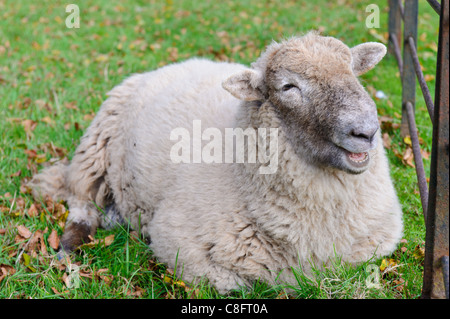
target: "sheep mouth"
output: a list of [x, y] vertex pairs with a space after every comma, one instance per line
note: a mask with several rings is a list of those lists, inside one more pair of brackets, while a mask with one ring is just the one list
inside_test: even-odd
[[369, 152], [354, 153], [347, 150], [345, 150], [347, 161], [350, 164], [354, 167], [358, 168], [362, 168], [368, 165], [370, 158]]

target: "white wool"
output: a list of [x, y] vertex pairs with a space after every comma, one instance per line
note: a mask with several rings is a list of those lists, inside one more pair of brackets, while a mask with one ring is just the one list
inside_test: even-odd
[[[358, 175], [316, 167], [301, 161], [287, 141], [281, 124], [271, 108], [264, 104], [260, 107], [240, 101], [222, 88], [222, 81], [231, 75], [247, 68], [239, 64], [218, 63], [200, 59], [193, 59], [185, 62], [168, 66], [155, 71], [131, 77], [112, 90], [80, 144], [79, 150], [65, 172], [68, 185], [66, 199], [69, 204], [70, 220], [92, 219], [94, 209], [88, 205], [93, 199], [101, 206], [111, 197], [122, 216], [151, 239], [150, 247], [158, 259], [174, 269], [177, 260], [177, 274], [189, 281], [205, 276], [221, 293], [244, 284], [248, 285], [259, 278], [273, 284], [277, 276], [280, 281], [296, 283], [289, 268], [301, 266], [308, 271], [310, 261], [321, 267], [337, 254], [344, 262], [357, 263], [372, 257], [390, 254], [396, 247], [402, 235], [402, 214], [389, 173], [388, 162], [381, 144], [372, 152], [372, 164], [368, 170]], [[192, 132], [193, 120], [201, 120], [202, 128], [214, 127], [220, 129], [223, 135], [225, 128], [256, 126], [279, 128], [279, 166], [276, 174], [258, 174], [259, 163], [251, 164], [197, 164], [173, 163], [170, 158], [170, 150], [174, 143], [169, 139], [171, 130], [181, 127]], [[90, 189], [97, 180], [98, 193], [91, 193]], [[45, 173], [36, 179], [45, 179]], [[96, 225], [100, 221], [89, 221]]]

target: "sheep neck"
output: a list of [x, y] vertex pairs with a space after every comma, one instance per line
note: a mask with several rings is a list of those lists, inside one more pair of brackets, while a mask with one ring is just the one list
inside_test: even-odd
[[250, 127], [255, 129], [260, 128], [278, 128], [278, 170], [272, 174], [260, 174], [259, 169], [262, 164], [257, 160], [255, 164], [235, 164], [236, 177], [239, 182], [239, 186], [243, 192], [261, 193], [262, 197], [268, 192], [276, 192], [279, 196], [283, 196], [304, 206], [305, 194], [313, 201], [323, 202], [336, 200], [336, 190], [339, 189], [341, 200], [351, 200], [359, 190], [361, 185], [366, 182], [368, 174], [352, 175], [332, 168], [315, 166], [309, 163], [295, 152], [288, 140], [285, 129], [273, 105], [268, 101], [264, 103], [248, 102], [243, 102], [236, 118], [236, 126], [244, 129]]

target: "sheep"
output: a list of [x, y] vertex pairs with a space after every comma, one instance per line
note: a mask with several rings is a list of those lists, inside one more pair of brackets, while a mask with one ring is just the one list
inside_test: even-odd
[[[111, 90], [80, 142], [70, 164], [57, 164], [36, 175], [30, 183], [34, 197], [50, 196], [67, 202], [70, 211], [61, 241], [61, 251], [69, 253], [95, 233], [97, 227], [109, 227], [126, 222], [150, 239], [149, 247], [157, 258], [173, 269], [188, 283], [206, 279], [222, 294], [261, 279], [270, 284], [285, 283], [296, 284], [292, 269], [300, 268], [307, 274], [314, 265], [325, 268], [336, 255], [345, 263], [358, 264], [371, 258], [392, 254], [403, 235], [402, 212], [390, 175], [388, 161], [380, 137], [376, 106], [357, 78], [374, 67], [386, 53], [385, 45], [371, 42], [360, 44], [350, 48], [338, 39], [310, 32], [270, 44], [251, 67], [235, 63], [217, 62], [196, 58], [166, 66], [151, 72], [133, 75]], [[244, 161], [194, 161], [195, 153], [205, 140], [184, 144], [192, 153], [180, 160], [172, 157], [184, 148], [173, 148], [182, 141], [176, 133], [184, 132], [192, 138], [196, 130], [193, 123], [200, 119], [202, 128], [213, 128], [224, 135], [230, 129], [275, 129], [269, 140], [276, 142], [276, 152], [268, 148], [272, 143], [257, 144], [257, 152], [249, 144], [262, 140], [264, 134], [244, 135]], [[276, 159], [277, 166], [262, 173]], [[106, 213], [98, 212], [97, 207], [105, 208]]]

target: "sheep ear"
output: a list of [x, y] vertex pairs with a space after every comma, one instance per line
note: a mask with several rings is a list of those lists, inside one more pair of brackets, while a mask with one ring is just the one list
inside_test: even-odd
[[247, 101], [261, 100], [263, 99], [263, 95], [258, 87], [262, 81], [262, 77], [258, 71], [250, 70], [245, 70], [231, 76], [222, 83], [223, 88], [229, 92], [234, 96], [239, 99]]
[[365, 73], [370, 70], [383, 58], [386, 53], [386, 48], [383, 44], [374, 42], [370, 42], [364, 43], [351, 48], [352, 58], [352, 68], [355, 75], [358, 76]]

